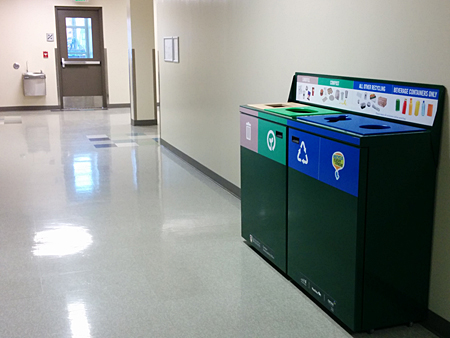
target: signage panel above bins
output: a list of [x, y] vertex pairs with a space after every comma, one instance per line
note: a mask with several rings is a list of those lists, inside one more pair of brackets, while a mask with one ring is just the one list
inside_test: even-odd
[[341, 78], [331, 78], [327, 76], [311, 76], [298, 74], [296, 77], [296, 101], [306, 103], [318, 104], [322, 106], [356, 112], [373, 116], [377, 116], [424, 125], [432, 126], [437, 112], [438, 101], [440, 96], [440, 89], [420, 86], [409, 85], [405, 85], [367, 81], [350, 80]]
[[[344, 325], [354, 331], [369, 330], [423, 320], [427, 313], [435, 187], [445, 91], [443, 86], [310, 74], [295, 73], [287, 103], [250, 105], [241, 106], [241, 178], [242, 234], [249, 244], [260, 252]], [[410, 201], [421, 201], [420, 207]]]

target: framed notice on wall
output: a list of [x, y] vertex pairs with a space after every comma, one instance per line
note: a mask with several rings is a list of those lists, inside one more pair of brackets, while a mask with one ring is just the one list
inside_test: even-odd
[[179, 37], [165, 37], [164, 40], [164, 61], [168, 62], [172, 62], [179, 63]]
[[173, 62], [173, 38], [171, 37], [166, 37], [162, 40], [164, 40], [164, 61], [169, 62]]

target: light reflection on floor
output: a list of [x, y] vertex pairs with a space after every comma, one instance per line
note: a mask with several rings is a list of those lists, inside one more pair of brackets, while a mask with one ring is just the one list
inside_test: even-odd
[[87, 229], [83, 227], [65, 224], [52, 224], [45, 230], [40, 231], [35, 234], [34, 240], [35, 244], [33, 250], [33, 254], [36, 256], [63, 256], [76, 254], [81, 252], [90, 246], [93, 241], [92, 236]]

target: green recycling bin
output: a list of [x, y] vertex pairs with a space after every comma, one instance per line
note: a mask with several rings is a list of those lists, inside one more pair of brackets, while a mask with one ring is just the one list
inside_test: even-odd
[[[287, 174], [286, 163], [286, 120], [257, 110], [241, 107], [241, 184], [242, 236], [251, 245], [282, 271], [286, 273], [286, 178]], [[258, 115], [265, 117], [260, 119]]]

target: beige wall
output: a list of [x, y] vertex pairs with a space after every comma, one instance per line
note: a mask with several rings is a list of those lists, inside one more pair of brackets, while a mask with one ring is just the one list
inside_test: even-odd
[[[135, 82], [136, 100], [135, 104], [136, 117], [132, 113], [132, 118], [136, 120], [156, 120], [154, 87], [153, 50], [155, 48], [154, 29], [153, 0], [129, 0], [129, 5], [130, 28], [129, 35], [129, 49], [134, 49], [135, 53], [134, 61], [136, 70], [135, 75]], [[128, 55], [132, 56], [130, 50]]]
[[[58, 100], [56, 82], [56, 71], [54, 50], [57, 42], [46, 42], [46, 33], [56, 33], [55, 22], [55, 6], [78, 6], [73, 0], [42, 0], [38, 1], [22, 0], [13, 1], [0, 1], [0, 25], [1, 29], [0, 44], [1, 48], [0, 57], [0, 107], [17, 106], [35, 106], [58, 105]], [[130, 103], [129, 95], [127, 59], [127, 27], [126, 0], [93, 0], [80, 5], [103, 7], [104, 40], [108, 53], [109, 103]], [[23, 97], [22, 80], [22, 75], [26, 70], [26, 60], [30, 71], [43, 71], [47, 76], [47, 95], [43, 97]], [[13, 62], [18, 62], [22, 67], [18, 70], [13, 70]], [[49, 51], [49, 59], [43, 59], [43, 51]]]
[[[303, 0], [274, 1], [270, 0], [224, 0], [220, 1], [202, 0], [156, 0], [158, 37], [157, 42], [160, 51], [161, 93], [161, 128], [162, 138], [234, 184], [239, 185], [239, 119], [238, 108], [239, 104], [286, 101], [292, 75], [296, 71], [425, 83], [441, 84], [450, 89], [450, 40], [448, 36], [450, 29], [450, 2], [443, 0], [420, 1], [416, 0], [378, 0], [358, 2], [351, 0], [334, 1], [330, 0], [307, 1]], [[449, 104], [446, 100], [441, 157], [439, 171], [430, 299], [430, 309], [450, 321], [450, 211], [448, 204], [450, 197], [450, 185]], [[162, 39], [166, 36], [180, 36], [180, 64], [168, 63], [162, 60]], [[410, 201], [419, 207], [421, 201]]]

